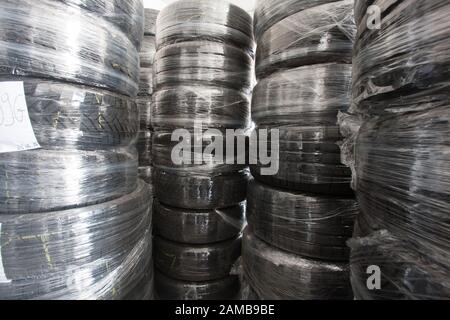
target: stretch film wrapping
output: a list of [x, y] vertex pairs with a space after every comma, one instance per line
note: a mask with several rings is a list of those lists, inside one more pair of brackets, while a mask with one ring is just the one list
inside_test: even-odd
[[215, 243], [232, 239], [241, 233], [245, 224], [245, 203], [235, 206], [223, 209], [205, 210], [193, 210], [181, 209], [167, 206], [158, 202], [155, 203], [154, 218], [154, 233], [166, 239], [180, 243], [193, 244], [202, 244]]
[[331, 62], [352, 63], [352, 53], [356, 30], [353, 13], [354, 0], [345, 0], [322, 5], [305, 10], [285, 18], [266, 31], [259, 39], [256, 56], [256, 74], [259, 79], [283, 68], [287, 68]]
[[215, 171], [193, 173], [189, 171], [185, 172], [181, 171], [160, 169], [156, 167], [153, 173], [153, 183], [155, 187], [156, 195], [160, 202], [174, 207], [190, 209], [211, 209], [231, 207], [240, 203], [245, 200], [247, 192], [247, 185], [249, 177], [249, 172], [245, 170], [226, 172], [213, 172]]
[[236, 46], [253, 55], [254, 45], [252, 19], [244, 10], [236, 6], [223, 1], [207, 0], [184, 0], [175, 2], [165, 7], [158, 16], [156, 29], [157, 47], [159, 49], [169, 44], [186, 41], [205, 40], [229, 44]]
[[139, 52], [140, 60], [140, 64], [141, 68], [151, 68], [154, 62], [156, 50], [156, 43], [155, 36], [144, 36], [142, 47], [140, 51]]
[[212, 244], [198, 244], [196, 245], [172, 242], [157, 236], [154, 240], [154, 252], [155, 266], [159, 271], [172, 278], [185, 281], [210, 281], [224, 278], [230, 275], [232, 268], [234, 264], [241, 254], [241, 236], [237, 237], [231, 240]]
[[63, 0], [52, 0], [54, 1], [63, 3], [74, 8], [81, 8], [93, 14], [96, 18], [100, 17], [113, 24], [123, 32], [135, 46], [138, 50], [140, 47], [142, 38], [144, 31], [144, 8], [142, 0]]
[[153, 96], [152, 115], [152, 126], [155, 128], [190, 128], [194, 127], [196, 121], [201, 123], [205, 126], [211, 128], [245, 128], [249, 126], [250, 120], [250, 100], [248, 95], [240, 91], [234, 89], [217, 86], [213, 86], [206, 84], [197, 84], [187, 83], [182, 85], [168, 86], [155, 92]]
[[247, 53], [240, 49], [226, 44], [216, 43], [209, 41], [190, 41], [188, 42], [176, 43], [159, 49], [156, 54], [154, 67], [155, 79], [155, 87], [158, 89], [168, 86], [186, 83], [194, 83], [221, 86], [238, 90], [249, 92], [252, 85], [251, 73], [253, 65], [253, 60]]
[[252, 104], [252, 118], [258, 126], [271, 125], [296, 124], [304, 126], [312, 126], [316, 125], [329, 126], [336, 126], [338, 112], [347, 110], [351, 103], [352, 65], [331, 63], [306, 66], [277, 72], [261, 80], [254, 89]]
[[152, 114], [151, 116], [152, 108], [152, 104], [151, 97], [139, 97], [136, 99], [136, 103], [139, 111], [140, 121], [139, 119], [140, 125], [140, 129], [143, 131], [147, 130], [151, 130], [153, 128], [152, 123]]
[[254, 17], [255, 36], [258, 41], [265, 31], [285, 18], [307, 9], [329, 3], [335, 2], [338, 0], [257, 0]]
[[131, 99], [107, 91], [43, 79], [9, 77], [0, 79], [0, 81], [22, 81], [30, 120], [37, 140], [43, 149], [0, 154], [0, 213], [27, 213], [57, 210], [106, 201], [131, 192], [135, 189], [137, 181], [137, 154], [133, 147], [136, 140], [138, 125], [137, 107]]
[[[448, 18], [450, 11], [450, 2], [443, 0], [417, 1], [412, 0], [398, 1], [376, 0], [371, 3], [381, 9], [381, 29], [369, 28], [368, 20], [371, 15], [367, 14], [365, 9], [358, 9], [360, 21], [354, 55], [354, 77], [353, 94], [355, 101], [355, 111], [367, 115], [382, 115], [388, 113], [398, 114], [407, 112], [424, 110], [440, 106], [446, 106], [449, 98], [450, 56], [450, 43], [448, 39], [450, 35], [450, 22]], [[367, 1], [357, 0], [357, 6], [364, 6]]]
[[231, 300], [235, 298], [239, 291], [240, 285], [238, 276], [229, 276], [222, 279], [204, 282], [190, 282], [177, 280], [169, 278], [158, 272], [156, 272], [155, 283], [155, 289], [159, 298], [165, 300], [226, 300]]
[[306, 257], [334, 261], [349, 261], [349, 250], [345, 242], [352, 236], [355, 217], [359, 212], [359, 208], [355, 199], [334, 197], [302, 193], [278, 189], [264, 185], [252, 180], [249, 185], [248, 191], [247, 210], [247, 219], [255, 235], [270, 244], [281, 249]]
[[[350, 187], [351, 177], [351, 170], [346, 166], [341, 164], [341, 155], [339, 147], [337, 143], [341, 138], [338, 126], [313, 126], [309, 127], [297, 126], [270, 127], [270, 129], [279, 129], [279, 152], [272, 161], [271, 166], [279, 168], [275, 175], [263, 175], [262, 170], [268, 166], [262, 164], [260, 160], [250, 166], [252, 174], [256, 179], [270, 185], [293, 190], [310, 192], [322, 194], [343, 195], [352, 195], [353, 192]], [[272, 142], [276, 144], [269, 133], [268, 139], [260, 134], [259, 143], [263, 144], [267, 143], [269, 149]]]
[[61, 299], [67, 300], [76, 299], [84, 300], [99, 299], [123, 299], [137, 286], [139, 281], [150, 266], [151, 254], [151, 221], [149, 196], [152, 192], [146, 184], [140, 183], [134, 192], [112, 201], [93, 206], [61, 211], [25, 215], [15, 214], [0, 215], [1, 235], [1, 258], [4, 273], [0, 287], [0, 299], [42, 299], [46, 300]]
[[153, 37], [156, 33], [156, 22], [159, 12], [160, 11], [152, 9], [146, 8], [144, 10], [144, 35], [149, 36], [153, 35]]
[[137, 145], [138, 152], [139, 158], [139, 166], [142, 167], [151, 166], [152, 164], [152, 132], [150, 131], [140, 131], [138, 140]]
[[245, 275], [250, 285], [261, 299], [266, 300], [343, 300], [352, 299], [353, 295], [349, 278], [349, 269], [348, 264], [328, 262], [307, 259], [300, 256], [288, 253], [277, 249], [268, 245], [264, 242], [255, 237], [251, 230], [247, 230], [243, 237], [243, 250], [242, 255]]
[[138, 170], [138, 174], [139, 178], [149, 184], [152, 184], [153, 168], [153, 166], [146, 166], [144, 167], [139, 167]]
[[[384, 239], [380, 239], [381, 247], [374, 246], [380, 256], [377, 260], [388, 265], [391, 255], [401, 262], [399, 266], [393, 265], [401, 271], [391, 280], [393, 284], [399, 282], [398, 289], [390, 293], [408, 298], [438, 297], [449, 297], [450, 288], [448, 280], [450, 243], [449, 234], [450, 227], [448, 219], [449, 210], [450, 170], [450, 140], [450, 113], [448, 107], [440, 107], [430, 110], [406, 114], [401, 117], [390, 117], [366, 122], [360, 129], [356, 145], [356, 189], [362, 212], [359, 218], [359, 224], [365, 226], [363, 236], [369, 236], [372, 231], [385, 230], [399, 243], [398, 252], [391, 239], [384, 248]], [[401, 272], [409, 264], [417, 261], [416, 256], [424, 263], [418, 266], [422, 275], [417, 274], [415, 283], [409, 287], [409, 280]], [[435, 288], [435, 282], [441, 282], [442, 287]], [[367, 254], [369, 260], [372, 250], [370, 245]], [[442, 271], [444, 276], [439, 276]]]
[[133, 97], [137, 94], [139, 73], [139, 56], [136, 48], [128, 38], [118, 28], [111, 28], [111, 24], [107, 21], [85, 13], [76, 8], [54, 0], [33, 1], [29, 0], [1, 1], [0, 8], [0, 74], [50, 78], [107, 89]]

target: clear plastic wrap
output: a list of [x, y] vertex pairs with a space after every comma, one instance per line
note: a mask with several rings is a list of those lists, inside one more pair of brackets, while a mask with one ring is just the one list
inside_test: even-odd
[[156, 43], [155, 36], [144, 36], [142, 47], [139, 53], [140, 59], [140, 64], [141, 68], [151, 68], [154, 62], [156, 51]]
[[144, 35], [148, 36], [155, 35], [156, 33], [156, 22], [159, 11], [153, 9], [145, 8], [144, 13]]
[[34, 1], [30, 0], [5, 0], [0, 3], [0, 75], [15, 75], [50, 78], [107, 89], [133, 97], [137, 94], [139, 73], [139, 56], [136, 48], [128, 38], [117, 28], [111, 28], [111, 24], [107, 21], [85, 13], [76, 8], [69, 6], [59, 1], [49, 0]]
[[168, 86], [186, 83], [192, 84], [193, 83], [221, 86], [238, 90], [249, 92], [252, 85], [252, 80], [251, 73], [253, 65], [253, 59], [246, 53], [238, 48], [225, 44], [217, 43], [209, 41], [190, 41], [165, 46], [156, 53], [154, 66], [155, 80], [155, 87], [158, 89]]
[[[400, 240], [386, 231], [379, 231], [365, 237], [351, 239], [349, 243], [351, 249], [351, 283], [357, 300], [450, 300], [450, 273], [448, 265], [438, 264], [429, 257], [426, 252], [419, 249], [412, 243]], [[380, 289], [368, 290], [367, 281], [370, 275], [366, 271], [372, 266], [380, 267]]]
[[420, 252], [448, 268], [450, 259], [449, 216], [450, 182], [450, 110], [447, 106], [426, 111], [406, 114], [401, 117], [392, 117], [367, 122], [361, 127], [356, 144], [356, 174], [357, 182], [356, 189], [362, 212], [361, 217], [372, 230], [386, 230], [401, 240], [411, 242], [411, 248]]
[[353, 44], [356, 33], [356, 27], [354, 21], [353, 10], [354, 0], [344, 0], [310, 8], [290, 16], [279, 22], [266, 31], [259, 39], [256, 56], [256, 73], [258, 78], [264, 77], [283, 68], [289, 68], [320, 63], [337, 62], [352, 64]]
[[229, 276], [222, 279], [205, 282], [189, 282], [176, 280], [169, 278], [158, 272], [156, 272], [155, 283], [156, 291], [159, 298], [165, 300], [230, 300], [235, 298], [239, 291], [240, 285], [238, 276]]
[[189, 210], [170, 207], [157, 202], [154, 204], [154, 233], [166, 239], [180, 243], [193, 244], [202, 244], [215, 243], [228, 240], [235, 237], [241, 233], [245, 224], [245, 201], [239, 205], [223, 209], [207, 210]]
[[141, 68], [140, 71], [139, 87], [138, 96], [140, 98], [144, 97], [148, 99], [151, 99], [151, 95], [153, 94], [154, 86], [154, 82], [153, 73], [154, 71], [152, 67], [148, 68]]
[[157, 48], [159, 49], [169, 44], [185, 41], [205, 40], [230, 44], [242, 49], [244, 51], [252, 54], [254, 49], [252, 18], [242, 9], [227, 2], [211, 0], [184, 0], [177, 1], [165, 7], [158, 16], [157, 23]]
[[178, 171], [155, 168], [153, 174], [153, 183], [155, 187], [156, 194], [161, 203], [180, 208], [195, 209], [206, 209], [227, 208], [238, 204], [245, 200], [247, 192], [247, 185], [249, 177], [248, 171], [244, 170], [232, 172], [207, 172], [199, 173]]
[[416, 0], [398, 1], [377, 0], [372, 3], [381, 9], [381, 29], [368, 28], [367, 19], [371, 16], [364, 11], [365, 1], [358, 0], [356, 5], [358, 14], [363, 16], [358, 17], [359, 25], [354, 54], [354, 75], [353, 96], [355, 100], [355, 111], [367, 115], [382, 115], [388, 113], [398, 114], [407, 112], [424, 110], [440, 106], [446, 106], [449, 100], [450, 54], [450, 43], [448, 39], [450, 35], [450, 23], [448, 17], [450, 10], [450, 3], [446, 0], [414, 1]]
[[151, 185], [152, 184], [153, 170], [154, 172], [153, 166], [148, 166], [144, 167], [139, 167], [138, 170], [138, 175], [140, 179]]
[[353, 295], [349, 278], [349, 269], [348, 264], [326, 262], [311, 260], [279, 250], [258, 239], [248, 228], [243, 237], [243, 247], [242, 251], [244, 270], [246, 278], [259, 297], [264, 300], [341, 300], [352, 299]]
[[146, 184], [140, 183], [135, 191], [116, 200], [89, 207], [49, 213], [22, 215], [18, 214], [0, 215], [1, 255], [4, 274], [0, 286], [0, 299], [78, 299], [82, 300], [99, 299], [122, 299], [128, 295], [148, 269], [152, 254], [151, 245], [151, 230], [150, 197], [151, 191]]
[[352, 237], [355, 218], [359, 212], [359, 208], [355, 199], [324, 196], [306, 193], [302, 193], [273, 188], [256, 182], [252, 180], [248, 186], [247, 213], [248, 222], [256, 236], [276, 247], [302, 256], [317, 259], [333, 261], [349, 261], [349, 250], [345, 242]]
[[140, 167], [151, 166], [153, 162], [152, 159], [152, 132], [150, 131], [140, 131], [138, 140], [137, 145], [138, 152], [139, 156], [139, 165]]
[[7, 81], [23, 81], [25, 97], [31, 122], [36, 137], [40, 145], [46, 149], [70, 149], [93, 150], [117, 147], [127, 146], [135, 142], [138, 129], [138, 110], [134, 101], [130, 98], [99, 89], [43, 79], [16, 77], [0, 77], [0, 82]]
[[136, 103], [139, 111], [140, 121], [140, 129], [143, 131], [147, 130], [151, 130], [153, 129], [152, 122], [152, 101], [151, 97], [139, 97], [136, 99]]
[[[262, 169], [266, 167], [259, 162], [250, 166], [252, 174], [256, 179], [270, 185], [288, 189], [322, 194], [343, 195], [352, 195], [353, 192], [350, 187], [351, 177], [351, 170], [346, 166], [341, 164], [340, 154], [340, 150], [337, 143], [341, 138], [338, 126], [319, 126], [315, 127], [283, 126], [283, 127], [270, 127], [270, 129], [279, 129], [279, 155], [275, 157], [270, 165], [273, 167], [278, 165], [278, 172], [274, 175], [262, 175]], [[259, 136], [259, 143], [263, 143], [267, 142], [268, 146], [272, 143], [270, 134], [266, 141], [264, 136]]]
[[254, 89], [252, 104], [252, 118], [258, 126], [292, 124], [307, 126], [336, 126], [338, 112], [347, 110], [351, 104], [352, 64], [342, 64], [332, 63], [330, 64], [320, 64], [279, 71], [260, 81]]
[[152, 258], [149, 262], [148, 266], [140, 279], [135, 287], [123, 300], [142, 301], [155, 300], [156, 297], [155, 294], [154, 282], [155, 274]]
[[103, 18], [116, 26], [132, 41], [138, 50], [141, 46], [141, 42], [144, 31], [144, 8], [142, 0], [64, 0], [55, 0], [53, 1], [61, 2], [74, 8], [81, 8], [95, 15], [94, 16]]
[[166, 129], [179, 127], [184, 128], [193, 128], [196, 121], [200, 121], [206, 126], [210, 128], [245, 128], [249, 126], [250, 120], [250, 100], [248, 95], [236, 90], [218, 86], [200, 85], [194, 85], [188, 84], [166, 87], [155, 92], [153, 96], [152, 115], [152, 127], [157, 128]]
[[195, 245], [191, 244], [178, 243], [166, 240], [157, 236], [154, 239], [154, 251], [155, 267], [165, 275], [175, 279], [186, 281], [209, 281], [221, 279], [230, 275], [231, 270], [234, 264], [241, 254], [241, 238], [240, 236], [231, 240], [212, 244]]
[[339, 1], [337, 0], [257, 0], [254, 17], [254, 22], [255, 36], [258, 41], [265, 31], [285, 18], [307, 9], [329, 3]]
[[136, 152], [134, 148], [91, 151], [72, 150], [34, 150], [0, 154], [0, 213], [13, 214], [24, 214], [65, 209], [103, 202], [131, 192], [135, 189], [137, 181], [137, 169], [138, 165]]

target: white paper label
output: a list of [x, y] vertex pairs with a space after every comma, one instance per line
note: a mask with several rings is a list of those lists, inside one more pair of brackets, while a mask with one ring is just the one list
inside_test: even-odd
[[2, 233], [1, 232], [2, 228], [2, 224], [0, 222], [0, 283], [10, 283], [11, 281], [12, 280], [8, 280], [4, 271], [3, 263], [2, 259], [1, 242], [1, 237]]
[[23, 82], [0, 82], [0, 153], [13, 152], [41, 148], [35, 136], [31, 123], [25, 98], [24, 87]]

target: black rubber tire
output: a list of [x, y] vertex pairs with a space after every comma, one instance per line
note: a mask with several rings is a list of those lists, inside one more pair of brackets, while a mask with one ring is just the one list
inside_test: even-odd
[[247, 219], [255, 235], [266, 242], [278, 248], [306, 257], [330, 261], [349, 261], [349, 249], [346, 244], [347, 240], [352, 237], [355, 217], [359, 214], [359, 208], [356, 200], [351, 198], [342, 198], [302, 193], [274, 188], [252, 180], [249, 185], [247, 204]]
[[94, 150], [107, 149], [111, 147], [123, 147], [128, 146], [134, 141], [138, 131], [138, 110], [133, 100], [127, 97], [99, 89], [44, 79], [38, 79], [19, 77], [0, 77], [0, 82], [7, 81], [21, 81], [24, 85], [25, 98], [32, 127], [40, 146], [46, 149], [65, 149]]
[[257, 78], [261, 79], [281, 69], [286, 69], [309, 65], [334, 62], [351, 64], [353, 47], [356, 34], [353, 12], [354, 2], [346, 0], [329, 3], [307, 9], [290, 16], [274, 25], [264, 33], [258, 42], [257, 52], [256, 71]]
[[158, 49], [174, 43], [187, 41], [204, 40], [229, 44], [233, 45], [247, 52], [252, 53], [254, 48], [252, 19], [249, 14], [237, 6], [225, 2], [221, 2], [210, 0], [190, 0], [173, 3], [165, 7], [159, 14], [157, 27], [158, 31], [157, 44]]
[[268, 29], [280, 21], [298, 12], [324, 4], [339, 1], [337, 0], [259, 0], [255, 9], [254, 20], [254, 29], [255, 36], [258, 41], [263, 33]]
[[142, 47], [139, 53], [140, 59], [140, 65], [141, 69], [144, 68], [150, 68], [153, 66], [156, 52], [156, 41], [155, 36], [144, 36]]
[[157, 295], [160, 300], [230, 300], [235, 298], [239, 291], [240, 284], [238, 276], [229, 276], [222, 279], [206, 282], [186, 282], [172, 279], [167, 277], [159, 272], [156, 272], [155, 283], [156, 291]]
[[449, 91], [450, 64], [447, 57], [450, 52], [450, 45], [448, 41], [450, 34], [449, 27], [437, 30], [432, 26], [443, 26], [448, 20], [447, 13], [450, 9], [448, 1], [443, 0], [425, 1], [418, 4], [413, 0], [399, 1], [383, 1], [375, 3], [381, 7], [381, 30], [368, 28], [366, 23], [362, 20], [354, 50], [353, 81], [353, 96], [355, 104], [355, 112], [370, 116], [406, 113], [439, 107], [448, 105]]
[[136, 99], [136, 103], [139, 111], [140, 121], [140, 130], [143, 131], [149, 130], [151, 131], [153, 130], [152, 121], [152, 97], [139, 97]]
[[170, 86], [156, 91], [153, 95], [153, 115], [152, 124], [154, 128], [166, 129], [181, 128], [193, 128], [196, 120], [201, 121], [209, 128], [248, 128], [250, 121], [250, 103], [248, 95], [236, 90], [215, 86], [196, 84], [191, 83], [182, 85]]
[[155, 266], [159, 271], [172, 278], [187, 281], [210, 281], [220, 279], [229, 276], [232, 268], [234, 264], [241, 254], [241, 238], [240, 236], [231, 240], [213, 244], [199, 245], [191, 245], [173, 242], [157, 236], [154, 239], [154, 254]]
[[151, 97], [154, 91], [153, 68], [151, 67], [149, 68], [141, 68], [140, 71], [139, 87], [138, 96], [140, 98], [144, 97], [152, 99], [151, 98]]
[[292, 124], [303, 126], [336, 126], [338, 111], [346, 112], [351, 103], [352, 68], [351, 64], [328, 63], [283, 70], [261, 80], [254, 89], [252, 104], [252, 118], [258, 126], [278, 126]]
[[250, 285], [261, 299], [266, 300], [347, 300], [353, 299], [353, 295], [349, 279], [349, 264], [324, 262], [303, 258], [299, 256], [282, 251], [268, 245], [264, 242], [260, 240], [248, 229], [243, 236], [243, 251], [242, 256], [245, 276]]
[[153, 260], [150, 260], [147, 270], [142, 276], [135, 287], [130, 292], [124, 299], [125, 300], [138, 301], [142, 301], [155, 300], [155, 292], [154, 283], [155, 273], [153, 265]]
[[22, 214], [60, 210], [90, 205], [114, 199], [131, 192], [137, 187], [137, 154], [135, 150], [121, 149], [103, 151], [65, 151], [35, 150], [0, 154], [0, 175], [2, 179], [0, 186], [0, 213], [13, 214], [23, 213]]
[[152, 132], [150, 131], [140, 131], [138, 140], [137, 145], [138, 152], [139, 156], [139, 166], [142, 167], [147, 167], [152, 166], [153, 163], [152, 158]]
[[143, 33], [144, 13], [144, 8], [142, 0], [70, 0], [57, 0], [76, 9], [79, 7], [93, 14], [97, 18], [102, 18], [119, 28], [129, 39], [135, 46], [138, 50], [140, 47]]
[[247, 191], [247, 184], [249, 176], [248, 171], [244, 170], [235, 172], [223, 173], [198, 173], [180, 172], [160, 169], [155, 166], [153, 181], [158, 199], [162, 203], [174, 207], [190, 209], [213, 209], [230, 207], [238, 204], [245, 200]]
[[5, 299], [120, 299], [127, 295], [147, 269], [152, 255], [151, 234], [151, 203], [149, 199], [150, 188], [142, 182], [134, 192], [115, 200], [97, 205], [62, 211], [31, 214], [0, 214], [0, 232], [2, 264], [5, 279], [10, 281], [0, 283], [0, 298]]
[[[322, 194], [346, 196], [352, 196], [354, 193], [350, 186], [351, 178], [351, 170], [346, 166], [341, 164], [340, 157], [340, 150], [337, 143], [341, 139], [338, 127], [309, 127], [285, 126], [281, 127], [272, 127], [268, 129], [279, 129], [279, 158], [273, 160], [278, 162], [279, 171], [273, 175], [264, 175], [262, 170], [269, 166], [262, 166], [261, 164], [251, 165], [251, 172], [255, 179], [272, 186], [291, 190]], [[269, 151], [270, 149], [271, 136], [267, 140]], [[261, 138], [259, 143], [265, 143]]]
[[155, 201], [154, 210], [154, 233], [166, 239], [180, 243], [193, 244], [206, 244], [215, 243], [228, 240], [236, 237], [242, 232], [245, 222], [245, 203], [241, 203], [240, 205], [224, 209], [206, 210], [185, 210], [167, 206]]
[[155, 35], [156, 33], [156, 25], [157, 17], [160, 11], [152, 9], [146, 8], [144, 10], [144, 35], [149, 36]]
[[[137, 49], [119, 29], [111, 27], [110, 23], [93, 15], [85, 14], [82, 10], [72, 9], [59, 1], [38, 1], [19, 0], [17, 1], [3, 1], [0, 5], [0, 41], [4, 44], [0, 48], [0, 75], [19, 75], [40, 78], [48, 78], [102, 88], [133, 97], [138, 92], [139, 66], [139, 57]], [[73, 25], [77, 26], [77, 35], [82, 33], [83, 37], [74, 37], [72, 28], [62, 26]]]

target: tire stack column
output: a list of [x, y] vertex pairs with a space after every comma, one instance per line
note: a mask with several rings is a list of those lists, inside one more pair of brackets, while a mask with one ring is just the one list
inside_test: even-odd
[[[152, 122], [155, 132], [153, 139], [154, 174], [153, 179], [158, 201], [155, 205], [155, 265], [158, 270], [156, 278], [156, 288], [159, 298], [180, 300], [217, 299], [234, 299], [239, 291], [239, 277], [230, 274], [232, 267], [241, 254], [241, 234], [245, 219], [245, 205], [248, 171], [245, 164], [229, 164], [210, 157], [202, 157], [203, 151], [221, 134], [225, 135], [225, 129], [245, 129], [249, 124], [249, 96], [251, 85], [251, 71], [253, 64], [253, 38], [251, 17], [240, 8], [220, 1], [204, 0], [177, 1], [161, 11], [157, 20], [157, 51], [155, 61], [155, 88], [152, 107]], [[181, 141], [179, 135], [174, 141], [172, 134], [179, 132], [184, 134], [183, 141], [190, 144], [181, 153], [190, 160], [180, 162], [174, 161], [172, 152]], [[205, 133], [204, 137], [194, 134], [194, 127], [201, 121], [200, 132]], [[216, 131], [207, 133], [208, 128]], [[242, 132], [240, 138], [246, 139]]]
[[[13, 82], [22, 88], [30, 121], [40, 149], [0, 153], [0, 299], [145, 299], [153, 295], [151, 258], [152, 254], [151, 231], [151, 190], [137, 176], [138, 161], [136, 143], [139, 126], [138, 111], [134, 100], [138, 91], [139, 57], [138, 53], [143, 35], [143, 4], [140, 0], [112, 1], [106, 5], [92, 5], [75, 1], [40, 1], [21, 0], [0, 2], [0, 86]], [[12, 105], [23, 95], [19, 92], [7, 97]]]
[[[250, 166], [254, 178], [249, 185], [247, 210], [248, 228], [243, 240], [243, 261], [245, 277], [253, 292], [261, 299], [353, 299], [349, 278], [349, 250], [345, 243], [352, 235], [354, 220], [359, 210], [350, 186], [351, 172], [349, 168], [341, 164], [338, 142], [341, 138], [337, 124], [337, 112], [347, 110], [350, 104], [352, 46], [355, 32], [353, 17], [353, 1], [303, 1], [259, 0], [255, 14], [255, 32], [257, 39], [256, 72], [258, 83], [253, 92], [252, 117], [257, 129], [279, 130], [279, 171], [274, 175], [265, 175], [263, 170], [268, 168], [260, 163]], [[268, 144], [276, 142], [269, 134]]]

